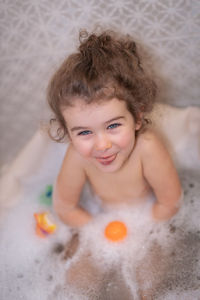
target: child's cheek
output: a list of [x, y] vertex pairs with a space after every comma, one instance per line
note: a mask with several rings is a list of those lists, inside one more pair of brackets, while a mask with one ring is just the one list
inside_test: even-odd
[[74, 146], [77, 152], [82, 156], [86, 158], [91, 156], [91, 147], [90, 143], [89, 143], [85, 141], [81, 141], [77, 142], [77, 141], [73, 143]]
[[119, 146], [123, 149], [133, 145], [134, 143], [134, 135], [127, 132], [127, 133], [122, 136], [119, 141]]

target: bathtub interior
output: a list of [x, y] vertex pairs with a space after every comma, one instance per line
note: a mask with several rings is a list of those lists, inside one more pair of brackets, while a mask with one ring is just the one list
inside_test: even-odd
[[[1, 199], [0, 248], [1, 257], [0, 270], [1, 300], [22, 299], [70, 299], [139, 299], [146, 294], [146, 299], [198, 299], [200, 295], [200, 229], [199, 225], [200, 205], [200, 172], [199, 145], [200, 119], [199, 109], [196, 107], [196, 121], [194, 127], [194, 113], [189, 112], [191, 122], [186, 126], [188, 119], [188, 111], [173, 109], [168, 106], [168, 119], [171, 109], [174, 113], [171, 122], [176, 116], [182, 124], [182, 140], [180, 131], [169, 136], [168, 141], [176, 141], [174, 149], [176, 155], [175, 159], [184, 191], [184, 196], [180, 211], [170, 221], [158, 224], [152, 221], [150, 211], [153, 199], [150, 199], [144, 206], [130, 207], [123, 206], [119, 209], [103, 212], [86, 186], [82, 198], [82, 204], [96, 216], [92, 222], [81, 229], [79, 233], [62, 224], [53, 212], [52, 207], [41, 203], [40, 197], [46, 186], [54, 182], [66, 149], [66, 145], [53, 143], [42, 134], [37, 133], [13, 164], [4, 173], [4, 185], [3, 192], [10, 189], [12, 193], [2, 193]], [[55, 233], [43, 239], [36, 235], [33, 214], [42, 211], [49, 211], [58, 227]], [[124, 222], [128, 229], [128, 235], [122, 242], [114, 243], [108, 241], [104, 236], [104, 228], [110, 221], [118, 219]], [[16, 189], [12, 189], [14, 181]], [[5, 186], [6, 181], [8, 185], [7, 190]], [[14, 178], [9, 181], [9, 176]]]

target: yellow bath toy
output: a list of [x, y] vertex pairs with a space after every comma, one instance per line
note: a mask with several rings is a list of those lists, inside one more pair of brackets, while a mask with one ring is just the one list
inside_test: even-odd
[[34, 215], [36, 222], [36, 234], [41, 237], [45, 237], [49, 234], [51, 234], [55, 232], [56, 228], [57, 227], [55, 223], [52, 222], [49, 218], [49, 213], [47, 212], [43, 212], [41, 213], [34, 213]]
[[111, 221], [106, 227], [104, 233], [107, 239], [108, 239], [114, 242], [117, 242], [124, 239], [126, 237], [127, 233], [127, 228], [125, 224], [123, 222], [119, 221]]

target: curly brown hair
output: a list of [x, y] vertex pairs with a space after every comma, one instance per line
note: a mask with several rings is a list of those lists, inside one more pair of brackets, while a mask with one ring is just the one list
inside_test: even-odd
[[[47, 95], [48, 102], [55, 116], [50, 121], [51, 126], [55, 120], [58, 124], [56, 137], [50, 136], [57, 141], [62, 141], [67, 134], [67, 126], [62, 113], [63, 109], [69, 106], [73, 106], [74, 101], [78, 98], [88, 103], [100, 101], [104, 101], [115, 98], [126, 102], [127, 108], [133, 116], [137, 123], [140, 119], [141, 113], [151, 112], [156, 96], [156, 85], [152, 78], [145, 72], [138, 51], [136, 44], [129, 36], [119, 36], [115, 33], [110, 31], [105, 31], [100, 34], [93, 33], [89, 35], [86, 31], [81, 31], [79, 37], [80, 41], [80, 45], [77, 52], [70, 55], [63, 63], [57, 71], [49, 83]], [[143, 126], [144, 126], [146, 118], [143, 118]]]

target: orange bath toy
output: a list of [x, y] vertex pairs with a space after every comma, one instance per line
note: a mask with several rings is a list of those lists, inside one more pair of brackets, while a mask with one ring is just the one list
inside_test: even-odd
[[127, 228], [125, 224], [123, 222], [119, 221], [111, 221], [106, 227], [104, 233], [107, 239], [108, 239], [114, 242], [117, 242], [124, 239], [127, 235]]
[[44, 213], [34, 213], [34, 215], [36, 222], [36, 234], [41, 237], [45, 237], [49, 234], [51, 234], [55, 232], [56, 228], [56, 224], [52, 223], [50, 219], [49, 218], [49, 214], [46, 212], [42, 212]]

